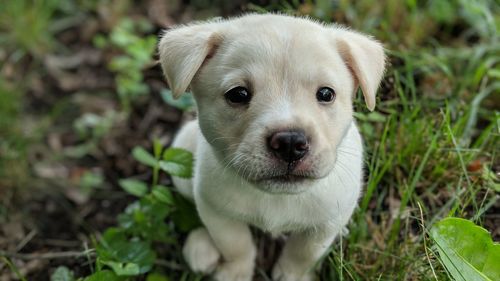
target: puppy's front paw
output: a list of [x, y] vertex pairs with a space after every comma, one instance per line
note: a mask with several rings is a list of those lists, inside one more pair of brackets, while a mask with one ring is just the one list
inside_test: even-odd
[[211, 273], [216, 267], [218, 263], [220, 258], [220, 254], [216, 248], [208, 232], [205, 228], [199, 228], [190, 232], [190, 233], [183, 248], [183, 255], [190, 268], [195, 272], [206, 274]]
[[251, 281], [253, 276], [254, 265], [253, 261], [240, 260], [240, 261], [226, 262], [220, 265], [217, 269], [214, 278], [218, 281]]
[[272, 273], [273, 281], [311, 281], [315, 280], [315, 276], [313, 272], [301, 272], [297, 267], [293, 267], [289, 265], [283, 265], [278, 262], [274, 267]]

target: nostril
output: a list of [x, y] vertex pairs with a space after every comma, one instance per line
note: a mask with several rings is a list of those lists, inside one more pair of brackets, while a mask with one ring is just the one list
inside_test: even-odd
[[269, 140], [269, 147], [273, 150], [279, 150], [281, 145], [281, 143], [282, 141], [280, 136], [279, 133], [276, 133], [271, 136]]
[[300, 142], [295, 145], [295, 149], [298, 151], [304, 151], [308, 150], [308, 144], [305, 142]]
[[303, 132], [297, 131], [282, 131], [272, 134], [268, 140], [268, 145], [270, 150], [279, 158], [288, 162], [296, 161], [300, 159], [308, 152], [309, 148], [309, 144], [307, 138]]
[[299, 151], [303, 151], [308, 149], [309, 145], [307, 139], [304, 134], [299, 134], [294, 136], [292, 141], [295, 149]]

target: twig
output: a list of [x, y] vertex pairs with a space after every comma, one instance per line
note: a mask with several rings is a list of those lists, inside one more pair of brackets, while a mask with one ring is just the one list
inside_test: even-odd
[[36, 236], [38, 230], [34, 229], [16, 246], [16, 252], [20, 251], [25, 246]]
[[25, 260], [42, 259], [54, 259], [74, 257], [80, 257], [90, 255], [94, 253], [93, 249], [86, 251], [77, 251], [55, 252], [43, 253], [39, 254], [37, 253], [29, 254], [15, 253], [3, 251], [0, 251], [0, 256], [4, 256], [5, 257]]
[[91, 249], [88, 248], [87, 242], [84, 242], [83, 245], [84, 245], [85, 253], [87, 253], [86, 256], [88, 263], [90, 266], [91, 273], [92, 272], [94, 272], [94, 268], [92, 264], [91, 257]]

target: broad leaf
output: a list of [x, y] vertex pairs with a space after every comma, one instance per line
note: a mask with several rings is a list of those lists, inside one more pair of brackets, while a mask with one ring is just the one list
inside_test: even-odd
[[98, 254], [100, 263], [109, 266], [117, 275], [124, 276], [136, 276], [148, 272], [152, 267], [156, 256], [149, 243], [143, 241], [127, 239], [123, 232], [115, 228], [111, 228], [106, 231], [96, 250]]
[[163, 89], [160, 93], [161, 96], [164, 102], [172, 106], [182, 110], [186, 111], [192, 108], [195, 104], [193, 96], [191, 93], [185, 93], [182, 95], [177, 99], [173, 98], [171, 90], [167, 89]]
[[123, 277], [120, 277], [116, 275], [113, 271], [107, 270], [104, 270], [96, 272], [95, 273], [85, 278], [84, 281], [116, 281], [123, 280]]
[[170, 280], [167, 276], [157, 273], [151, 273], [146, 277], [146, 281], [170, 281]]
[[493, 242], [491, 237], [487, 230], [474, 224], [473, 222], [464, 219], [456, 218], [446, 218], [436, 224], [431, 230], [431, 236], [435, 242], [440, 256], [443, 263], [455, 280], [463, 281], [488, 280], [500, 280], [500, 244]]
[[124, 212], [118, 216], [119, 226], [129, 235], [136, 237], [140, 237], [148, 241], [170, 242], [169, 234], [170, 234], [168, 225], [165, 223], [165, 219], [170, 212], [171, 207], [168, 205], [154, 198], [154, 195], [148, 195], [143, 197], [140, 201], [137, 201], [129, 205]]
[[101, 261], [102, 263], [107, 265], [112, 268], [115, 273], [121, 276], [134, 276], [142, 274], [140, 265], [136, 263], [128, 263], [118, 262], [106, 260], [107, 261]]
[[66, 267], [64, 266], [59, 266], [53, 274], [51, 275], [50, 280], [53, 281], [74, 281], [75, 279], [73, 272]]
[[148, 166], [153, 167], [157, 167], [158, 163], [157, 159], [146, 150], [141, 147], [137, 146], [132, 150], [132, 154], [135, 159], [141, 163]]
[[158, 185], [154, 187], [153, 188], [152, 193], [155, 198], [159, 201], [166, 204], [170, 204], [170, 206], [173, 202], [172, 195], [170, 191], [167, 187], [159, 185]]
[[192, 153], [186, 150], [178, 148], [169, 148], [164, 152], [163, 157], [164, 161], [160, 161], [160, 168], [164, 171], [174, 176], [185, 178], [189, 178], [192, 176], [192, 172], [193, 158]]
[[174, 201], [175, 211], [171, 215], [172, 220], [174, 221], [174, 225], [182, 231], [186, 233], [198, 227], [202, 226], [201, 220], [199, 217], [198, 213], [194, 204], [186, 199], [182, 196], [176, 193], [174, 197]]
[[148, 186], [144, 183], [140, 181], [136, 180], [129, 179], [119, 180], [119, 185], [127, 192], [133, 195], [140, 197], [144, 196], [147, 192], [148, 190]]

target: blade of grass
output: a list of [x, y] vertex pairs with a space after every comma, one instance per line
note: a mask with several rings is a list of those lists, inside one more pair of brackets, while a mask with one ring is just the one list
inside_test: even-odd
[[468, 187], [471, 187], [472, 185], [471, 181], [468, 174], [466, 166], [464, 161], [458, 144], [451, 128], [449, 117], [449, 108], [447, 105], [447, 113], [443, 112], [442, 108], [441, 110], [440, 108], [440, 112], [444, 119], [444, 124], [447, 131], [451, 139], [459, 159], [463, 174], [464, 175], [468, 185]]
[[3, 256], [1, 256], [0, 259], [16, 274], [17, 278], [23, 281], [27, 281], [27, 279], [22, 275], [14, 264], [7, 258]]

